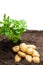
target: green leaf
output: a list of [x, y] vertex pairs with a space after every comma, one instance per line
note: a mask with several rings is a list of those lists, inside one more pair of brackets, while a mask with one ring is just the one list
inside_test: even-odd
[[2, 24], [4, 23], [0, 21], [0, 24]]
[[4, 28], [2, 27], [0, 27], [0, 35], [4, 35]]

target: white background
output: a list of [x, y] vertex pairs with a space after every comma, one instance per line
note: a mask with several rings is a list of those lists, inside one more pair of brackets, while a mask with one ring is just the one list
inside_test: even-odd
[[11, 18], [16, 19], [25, 19], [27, 22], [28, 29], [33, 30], [33, 29], [36, 30], [43, 30], [43, 0], [0, 0], [0, 20], [2, 20], [3, 16], [4, 12], [5, 13], [11, 17]]

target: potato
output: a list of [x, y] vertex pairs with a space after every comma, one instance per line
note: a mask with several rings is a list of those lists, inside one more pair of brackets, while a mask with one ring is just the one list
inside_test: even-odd
[[28, 48], [31, 48], [36, 49], [36, 46], [34, 45], [27, 45]]
[[27, 46], [25, 43], [21, 43], [20, 45], [20, 49], [22, 52], [26, 52]]
[[33, 62], [35, 63], [39, 63], [40, 62], [40, 58], [38, 57], [33, 57]]
[[26, 53], [32, 55], [33, 51], [33, 48], [27, 48]]
[[26, 54], [24, 52], [18, 51], [18, 55], [22, 57], [25, 57]]
[[11, 49], [15, 52], [18, 52], [19, 50], [19, 46], [15, 46]]
[[21, 58], [19, 55], [15, 55], [14, 59], [16, 63], [17, 62], [20, 62]]
[[40, 57], [40, 54], [35, 50], [34, 49], [32, 56], [35, 57], [33, 56]]
[[25, 59], [29, 62], [32, 62], [32, 56], [28, 55], [25, 55]]

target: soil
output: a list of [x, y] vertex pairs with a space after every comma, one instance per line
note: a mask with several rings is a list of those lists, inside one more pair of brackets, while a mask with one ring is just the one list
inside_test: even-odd
[[[10, 40], [9, 40], [4, 36], [1, 35], [0, 38], [0, 65], [43, 65], [43, 31], [38, 31], [32, 30], [28, 30], [24, 33], [23, 34], [21, 38], [18, 42], [19, 43], [15, 44]], [[22, 42], [25, 42], [27, 44], [33, 44], [37, 46], [37, 49], [41, 56], [41, 60], [39, 64], [36, 64], [32, 62], [33, 63], [29, 63], [24, 59], [22, 59], [19, 63], [15, 63], [13, 57], [14, 59], [14, 57], [16, 53], [15, 54], [12, 50], [12, 47], [16, 45], [18, 45]]]

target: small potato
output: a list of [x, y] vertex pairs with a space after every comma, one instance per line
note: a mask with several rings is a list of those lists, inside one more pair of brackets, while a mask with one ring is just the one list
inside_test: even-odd
[[32, 55], [33, 51], [33, 48], [27, 48], [26, 53]]
[[36, 46], [34, 45], [27, 45], [28, 48], [31, 48], [36, 49]]
[[22, 57], [25, 57], [26, 54], [24, 52], [18, 51], [18, 55]]
[[15, 59], [14, 57], [15, 62], [20, 62], [21, 58], [19, 55], [15, 55]]
[[15, 46], [11, 49], [15, 52], [18, 52], [19, 50], [19, 46]]
[[33, 62], [35, 63], [39, 63], [40, 62], [40, 58], [38, 57], [33, 57]]
[[33, 56], [37, 57], [40, 57], [40, 54], [35, 50], [34, 49], [32, 56], [35, 57]]
[[27, 46], [25, 43], [21, 43], [20, 45], [20, 49], [22, 52], [26, 52]]
[[32, 61], [32, 56], [28, 55], [26, 55], [25, 58], [27, 61], [31, 63]]

